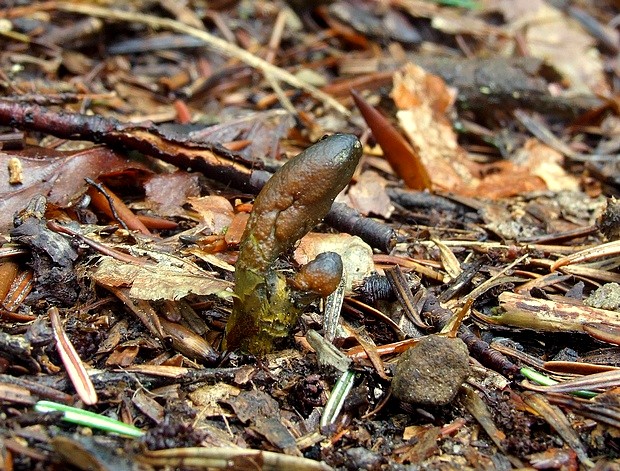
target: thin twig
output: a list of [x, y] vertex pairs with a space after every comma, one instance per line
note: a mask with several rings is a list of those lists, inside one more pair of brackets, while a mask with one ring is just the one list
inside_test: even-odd
[[[399, 265], [394, 265], [393, 267], [385, 268], [384, 271], [389, 282], [406, 315], [415, 326], [422, 329], [427, 329], [428, 325], [422, 320], [409, 286]], [[423, 335], [420, 331], [412, 327], [412, 331], [413, 329], [420, 338]]]
[[89, 185], [93, 187], [102, 194], [107, 201], [113, 216], [116, 221], [128, 232], [131, 232], [124, 220], [120, 216], [117, 212], [113, 199], [102, 185], [89, 178], [85, 178], [85, 180]]

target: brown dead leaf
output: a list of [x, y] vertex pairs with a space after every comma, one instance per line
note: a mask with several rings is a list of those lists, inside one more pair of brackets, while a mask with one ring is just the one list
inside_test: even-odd
[[351, 89], [351, 94], [357, 107], [368, 125], [381, 148], [386, 159], [398, 177], [403, 179], [406, 185], [413, 189], [422, 190], [431, 188], [431, 179], [418, 153], [387, 118], [365, 100], [355, 91]]
[[465, 151], [458, 145], [456, 135], [446, 114], [455, 102], [456, 92], [447, 86], [440, 77], [430, 74], [417, 65], [409, 63], [394, 75], [394, 83], [391, 95], [398, 109], [397, 115], [400, 125], [417, 151], [431, 179], [434, 186], [451, 191], [468, 185], [472, 186], [476, 183], [466, 165]]
[[510, 160], [504, 160], [488, 164], [477, 164], [467, 158], [466, 151], [460, 147], [447, 113], [453, 105], [454, 95], [440, 78], [429, 74], [415, 64], [407, 64], [394, 78], [393, 99], [400, 109], [397, 113], [401, 126], [417, 149], [434, 185], [459, 194], [496, 199], [546, 189], [554, 191], [575, 190], [579, 182], [562, 168], [563, 157], [560, 153], [537, 140], [528, 140], [523, 148], [517, 150]]
[[578, 180], [573, 176], [567, 173], [562, 167], [563, 156], [557, 151], [535, 139], [529, 139], [523, 147], [516, 152], [514, 161], [501, 161], [480, 167], [482, 173], [478, 176], [480, 184], [474, 189], [465, 189], [462, 194], [485, 197], [495, 199], [517, 195], [534, 191], [548, 189], [553, 191], [570, 190], [577, 190], [579, 186]]
[[486, 0], [484, 7], [487, 12], [500, 12], [506, 21], [511, 23], [519, 19], [531, 15], [542, 7], [546, 2], [543, 0]]
[[394, 209], [386, 190], [386, 180], [377, 173], [373, 171], [364, 171], [359, 177], [354, 185], [350, 186], [349, 190], [347, 194], [350, 205], [364, 215], [373, 215], [382, 217], [388, 220]]
[[176, 172], [169, 174], [154, 175], [145, 183], [146, 199], [146, 203], [161, 216], [177, 216], [186, 213], [181, 207], [186, 203], [189, 197], [199, 197], [200, 191], [197, 175], [184, 172]]
[[272, 110], [253, 113], [223, 122], [223, 123], [190, 133], [189, 137], [194, 142], [209, 142], [214, 143], [229, 142], [241, 139], [249, 141], [249, 145], [237, 153], [249, 161], [260, 161], [266, 157], [274, 159], [278, 156], [280, 149], [279, 145], [280, 141], [294, 125], [295, 121], [290, 113], [284, 110]]
[[[0, 231], [12, 227], [13, 214], [25, 207], [33, 196], [39, 194], [46, 196], [49, 202], [62, 206], [66, 206], [86, 190], [85, 178], [96, 179], [101, 176], [120, 173], [137, 172], [145, 173], [149, 171], [145, 166], [137, 162], [131, 162], [105, 147], [95, 147], [90, 149], [74, 152], [61, 152], [54, 150], [39, 148], [32, 148], [18, 152], [0, 152]], [[9, 184], [9, 159], [19, 159], [23, 174], [22, 182], [18, 184]]]
[[231, 204], [226, 198], [214, 195], [200, 197], [190, 197], [187, 199], [189, 204], [197, 213], [202, 222], [206, 224], [209, 231], [213, 234], [220, 234], [230, 225], [235, 213]]
[[453, 35], [462, 34], [479, 36], [484, 37], [484, 36], [502, 34], [502, 29], [491, 25], [482, 19], [472, 15], [467, 15], [460, 11], [453, 9], [444, 8], [432, 17], [431, 23], [434, 28], [447, 34]]
[[150, 396], [142, 389], [138, 389], [132, 397], [132, 401], [135, 406], [147, 416], [156, 423], [160, 423], [163, 419], [164, 415], [164, 409], [154, 398]]
[[226, 232], [225, 236], [225, 240], [228, 244], [233, 245], [238, 245], [241, 241], [243, 233], [250, 215], [249, 213], [236, 213], [233, 218]]
[[133, 364], [140, 350], [139, 345], [132, 345], [128, 346], [120, 346], [115, 348], [111, 353], [107, 359], [105, 364], [109, 366], [116, 366], [127, 367]]
[[[561, 11], [546, 4], [537, 10], [534, 16], [528, 20], [521, 19], [520, 25], [526, 29], [526, 41], [531, 55], [544, 59], [564, 75], [570, 81], [570, 87], [573, 92], [589, 93], [593, 91], [604, 93], [609, 91], [605, 84], [604, 67], [601, 55], [595, 47], [596, 43], [595, 39], [584, 31], [577, 21], [568, 17]], [[577, 62], [574, 57], [580, 57]]]
[[[396, 461], [400, 463], [419, 463], [428, 458], [438, 453], [439, 449], [437, 443], [439, 439], [441, 428], [428, 425], [426, 426], [412, 426], [407, 428], [407, 435], [413, 437], [409, 440], [414, 444], [404, 446], [394, 452], [397, 454]], [[417, 440], [413, 440], [414, 436]]]
[[140, 266], [125, 263], [110, 257], [102, 257], [97, 267], [90, 276], [97, 282], [104, 286], [117, 287], [130, 286], [129, 296], [136, 299], [149, 300], [178, 300], [189, 294], [204, 295], [223, 294], [227, 288], [231, 288], [231, 283], [217, 278], [190, 262], [173, 257], [163, 258], [155, 265], [146, 265]]

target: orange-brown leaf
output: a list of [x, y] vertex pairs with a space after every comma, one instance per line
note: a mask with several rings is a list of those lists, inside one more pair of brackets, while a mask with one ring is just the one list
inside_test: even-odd
[[431, 180], [419, 156], [412, 147], [392, 124], [377, 110], [368, 103], [355, 91], [351, 90], [354, 101], [383, 151], [386, 158], [398, 176], [403, 179], [406, 185], [413, 189], [422, 190], [431, 188]]

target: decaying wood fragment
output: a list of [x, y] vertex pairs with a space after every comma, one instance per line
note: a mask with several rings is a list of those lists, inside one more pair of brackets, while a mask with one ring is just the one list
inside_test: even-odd
[[493, 324], [506, 325], [522, 328], [548, 332], [584, 332], [584, 325], [591, 324], [607, 324], [618, 327], [620, 326], [620, 313], [612, 311], [590, 307], [580, 303], [573, 303], [568, 300], [564, 301], [555, 299], [540, 299], [505, 291], [499, 295], [499, 306], [502, 312], [497, 316], [481, 316], [484, 320]]

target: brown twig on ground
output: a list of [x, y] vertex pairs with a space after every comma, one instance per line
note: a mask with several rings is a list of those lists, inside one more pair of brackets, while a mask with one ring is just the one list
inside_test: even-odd
[[[0, 100], [0, 123], [26, 130], [38, 131], [69, 139], [89, 140], [106, 144], [114, 148], [133, 150], [155, 157], [181, 168], [191, 168], [202, 172], [206, 176], [245, 191], [258, 192], [271, 175], [269, 172], [257, 171], [255, 162], [246, 164], [238, 157], [219, 144], [200, 144], [163, 134], [155, 125], [138, 125], [122, 123], [117, 119], [52, 111], [44, 107]], [[396, 235], [393, 229], [386, 225], [362, 216], [355, 210], [341, 203], [335, 203], [325, 219], [327, 223], [339, 230], [359, 236], [372, 246], [388, 253], [396, 242]]]
[[192, 168], [203, 172], [211, 178], [218, 179], [244, 189], [249, 187], [249, 178], [252, 172], [231, 153], [219, 145], [205, 144], [200, 145], [171, 136], [164, 136], [155, 125], [138, 125], [122, 123], [116, 119], [75, 113], [56, 112], [39, 106], [0, 100], [0, 124], [12, 126], [27, 130], [44, 132], [67, 139], [80, 139], [106, 144], [112, 147], [133, 150], [155, 157], [179, 167]]

